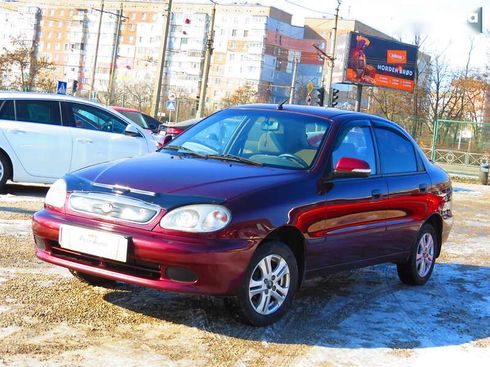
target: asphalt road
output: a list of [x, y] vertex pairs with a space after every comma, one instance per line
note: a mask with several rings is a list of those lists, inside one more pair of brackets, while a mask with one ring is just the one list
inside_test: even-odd
[[394, 265], [388, 264], [333, 275], [308, 281], [296, 297], [291, 312], [276, 324], [266, 328], [254, 328], [240, 324], [222, 299], [176, 294], [119, 283], [113, 288], [91, 287], [74, 279], [67, 270], [41, 262], [34, 257], [30, 220], [34, 212], [40, 208], [47, 188], [37, 186], [9, 185], [0, 196], [0, 366], [277, 366], [487, 366], [490, 356], [490, 187], [456, 183], [454, 208], [456, 223], [449, 240], [444, 246], [431, 280], [424, 287], [408, 287], [398, 281]]

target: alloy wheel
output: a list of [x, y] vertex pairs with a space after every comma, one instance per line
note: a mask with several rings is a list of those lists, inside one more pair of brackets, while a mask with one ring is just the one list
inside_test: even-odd
[[416, 262], [416, 267], [418, 275], [423, 278], [428, 274], [434, 261], [434, 239], [430, 233], [426, 233], [420, 238], [417, 249]]
[[272, 254], [265, 257], [256, 265], [249, 282], [249, 299], [252, 306], [256, 312], [262, 315], [268, 315], [277, 311], [281, 306], [285, 300], [288, 294], [290, 285], [290, 270], [286, 261], [280, 255]]

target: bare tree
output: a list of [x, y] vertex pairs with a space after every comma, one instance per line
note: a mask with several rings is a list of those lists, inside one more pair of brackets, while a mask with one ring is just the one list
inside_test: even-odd
[[[52, 74], [55, 68], [54, 64], [50, 62], [44, 57], [36, 58], [33, 45], [27, 41], [20, 39], [13, 39], [12, 44], [14, 48], [5, 52], [4, 54], [0, 55], [0, 73], [9, 81], [3, 86], [12, 89], [18, 89], [26, 91], [36, 90], [45, 91], [51, 90], [51, 84], [49, 80], [53, 79]], [[36, 79], [41, 76], [39, 80]]]
[[234, 105], [251, 103], [256, 102], [257, 96], [257, 90], [251, 85], [246, 84], [236, 89], [229, 97], [222, 98], [222, 101], [225, 107]]

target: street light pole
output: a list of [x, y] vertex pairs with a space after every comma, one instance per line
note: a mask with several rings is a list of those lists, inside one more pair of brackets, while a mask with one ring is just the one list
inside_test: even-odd
[[204, 112], [205, 103], [207, 87], [209, 75], [211, 58], [213, 50], [214, 33], [214, 29], [216, 10], [216, 4], [213, 0], [213, 5], [211, 17], [210, 31], [209, 31], [207, 39], [206, 50], [203, 68], [203, 73], [201, 81], [199, 98], [199, 102], [196, 114], [196, 118], [200, 118], [203, 116]]
[[93, 67], [91, 75], [91, 90], [90, 88], [91, 94], [95, 91], [94, 90], [95, 76], [96, 72], [98, 55], [100, 39], [102, 22], [102, 18], [104, 13], [104, 0], [102, 0], [101, 3], [101, 8], [100, 12], [98, 28], [96, 42], [96, 46], [94, 60]]
[[331, 58], [325, 59], [325, 63], [327, 63], [327, 60], [330, 61], [327, 84], [325, 87], [325, 94], [324, 105], [331, 107], [331, 102], [332, 95], [331, 91], [332, 85], [333, 72], [335, 60], [336, 42], [337, 38], [338, 18], [339, 11], [341, 2], [341, 0], [337, 0], [337, 6], [336, 10], [333, 31], [333, 37], [331, 54]]
[[160, 103], [160, 97], [162, 86], [162, 81], [164, 72], [167, 47], [168, 37], [171, 20], [172, 0], [168, 0], [168, 7], [166, 13], [166, 21], [164, 22], [163, 37], [161, 44], [161, 50], [158, 65], [158, 74], [155, 80], [154, 85], [153, 92], [151, 109], [153, 117], [158, 118], [158, 115]]
[[297, 71], [298, 60], [295, 56], [293, 63], [293, 68], [291, 85], [289, 93], [289, 99], [288, 103], [291, 104], [293, 103], [294, 94], [295, 90], [296, 79]]

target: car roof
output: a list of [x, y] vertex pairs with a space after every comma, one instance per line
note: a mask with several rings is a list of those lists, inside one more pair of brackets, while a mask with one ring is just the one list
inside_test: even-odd
[[204, 119], [202, 118], [194, 118], [192, 119], [186, 120], [175, 123], [168, 123], [162, 124], [166, 127], [173, 127], [182, 128], [189, 127], [196, 124], [202, 120]]
[[141, 112], [137, 109], [128, 107], [114, 106], [112, 106], [110, 107], [118, 111], [129, 112]]
[[96, 106], [102, 106], [107, 107], [100, 103], [87, 98], [78, 97], [74, 96], [50, 93], [26, 92], [10, 92], [0, 91], [0, 99], [24, 99], [41, 100], [64, 101], [68, 101], [89, 104]]
[[[288, 104], [284, 104], [280, 110], [281, 111], [306, 114], [335, 120], [342, 119], [346, 117], [353, 117], [364, 118], [366, 119], [375, 117], [377, 119], [389, 122], [392, 122], [377, 116], [365, 113], [343, 110], [335, 108], [329, 108], [317, 106], [296, 105]], [[278, 104], [246, 104], [230, 107], [230, 109], [250, 109], [273, 110], [278, 110]]]

